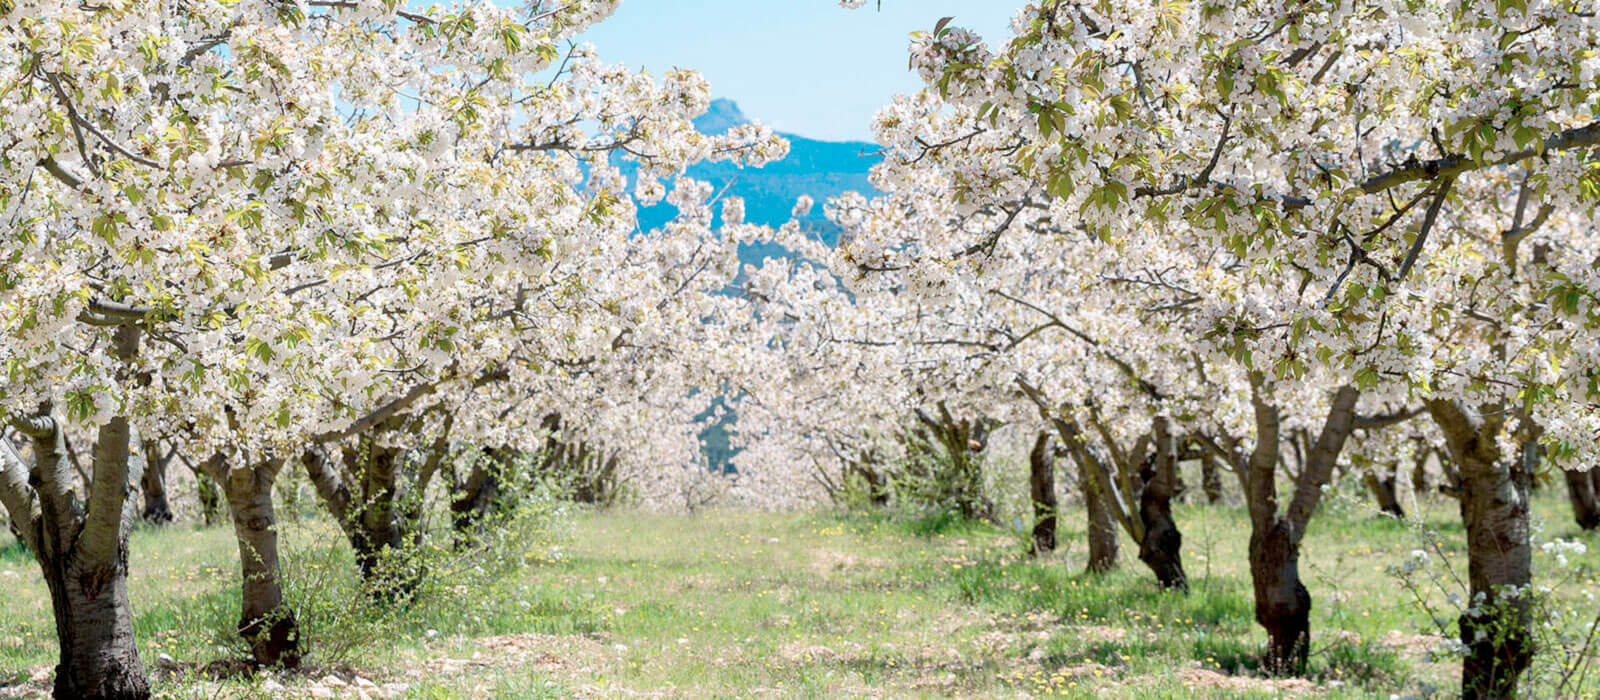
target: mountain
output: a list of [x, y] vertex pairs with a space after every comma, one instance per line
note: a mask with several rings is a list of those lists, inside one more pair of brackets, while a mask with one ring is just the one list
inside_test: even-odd
[[744, 114], [736, 102], [723, 98], [717, 98], [712, 101], [706, 113], [695, 120], [694, 124], [699, 132], [709, 135], [721, 135], [735, 127], [752, 122]]
[[[726, 195], [744, 198], [747, 222], [777, 227], [789, 221], [797, 198], [809, 194], [816, 202], [809, 216], [803, 219], [803, 225], [830, 246], [837, 243], [840, 230], [823, 216], [823, 206], [827, 200], [853, 190], [870, 196], [877, 192], [868, 181], [871, 168], [882, 160], [877, 145], [863, 142], [828, 142], [780, 132], [790, 144], [790, 153], [785, 159], [757, 169], [726, 163], [702, 164], [688, 169], [688, 176], [711, 183], [715, 192], [727, 188]], [[715, 472], [732, 473], [731, 457], [737, 452], [730, 447], [730, 430], [737, 417], [726, 413], [721, 421], [708, 426], [700, 435], [708, 466]], [[706, 113], [694, 121], [699, 132], [717, 136], [750, 121], [734, 101], [716, 98]], [[644, 231], [663, 225], [676, 215], [676, 207], [663, 203], [639, 210], [639, 224]], [[764, 258], [785, 256], [787, 252], [776, 244], [754, 245], [742, 245], [738, 253], [742, 263], [759, 265]]]
[[[746, 204], [746, 222], [777, 226], [789, 221], [796, 200], [803, 194], [811, 196], [818, 203], [803, 223], [831, 246], [837, 242], [839, 230], [823, 216], [823, 204], [830, 198], [852, 190], [871, 195], [876, 192], [869, 182], [869, 170], [880, 161], [877, 145], [864, 142], [827, 142], [781, 132], [790, 144], [790, 155], [783, 160], [758, 168], [741, 167], [727, 163], [700, 164], [689, 169], [688, 176], [711, 183], [716, 192], [728, 187], [726, 196], [742, 197]], [[694, 121], [697, 129], [709, 135], [719, 135], [750, 121], [733, 100], [715, 99], [705, 114]], [[664, 203], [640, 209], [640, 226], [647, 230], [664, 224], [676, 214], [676, 207]], [[757, 265], [764, 256], [781, 254], [779, 248], [759, 245], [742, 247], [739, 257], [746, 262]]]

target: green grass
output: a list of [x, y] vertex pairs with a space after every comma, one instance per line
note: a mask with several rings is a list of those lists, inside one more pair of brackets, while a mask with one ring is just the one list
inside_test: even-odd
[[[897, 696], [1270, 697], [1304, 690], [1335, 698], [1415, 694], [1429, 686], [1453, 693], [1457, 665], [1424, 654], [1433, 625], [1421, 606], [1385, 571], [1422, 545], [1418, 526], [1440, 533], [1443, 553], [1464, 572], [1461, 532], [1453, 501], [1426, 504], [1417, 525], [1381, 519], [1335, 496], [1311, 523], [1301, 569], [1314, 600], [1311, 668], [1305, 679], [1264, 680], [1255, 671], [1264, 636], [1254, 622], [1245, 558], [1249, 529], [1239, 508], [1184, 505], [1177, 513], [1193, 590], [1189, 597], [1161, 591], [1125, 541], [1120, 569], [1105, 575], [1082, 574], [1085, 549], [1082, 511], [1063, 513], [1060, 551], [1040, 561], [1028, 558], [1020, 534], [942, 515], [713, 513], [687, 516], [637, 512], [577, 513], [557, 545], [539, 549], [521, 574], [468, 590], [446, 578], [413, 606], [393, 611], [357, 604], [349, 556], [325, 522], [284, 525], [315, 673], [272, 678], [288, 690], [262, 685], [264, 678], [212, 678], [195, 667], [241, 653], [233, 634], [237, 577], [233, 539], [227, 530], [182, 526], [134, 533], [131, 589], [143, 657], [152, 667], [163, 653], [185, 670], [161, 673], [157, 691], [175, 697], [304, 695], [323, 676], [370, 679], [415, 698], [608, 696], [647, 693], [700, 697], [886, 695]], [[0, 547], [0, 579], [8, 598], [0, 610], [0, 684], [21, 680], [54, 662], [53, 630], [43, 584], [26, 552]], [[1540, 581], [1561, 581], [1555, 607], [1593, 615], [1580, 591], [1595, 588], [1600, 549], [1592, 535], [1576, 532], [1557, 494], [1545, 492], [1536, 503], [1547, 537], [1577, 537], [1591, 547], [1563, 572], [1541, 570]], [[1424, 600], [1440, 609], [1447, 591], [1424, 589]], [[359, 647], [338, 658], [328, 658], [341, 645]]]

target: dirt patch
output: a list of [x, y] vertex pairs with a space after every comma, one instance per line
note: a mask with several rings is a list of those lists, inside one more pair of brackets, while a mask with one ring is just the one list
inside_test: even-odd
[[[578, 686], [594, 672], [609, 667], [627, 648], [587, 636], [523, 634], [464, 640], [466, 653], [436, 656], [405, 665], [405, 672], [397, 674], [339, 666], [310, 666], [292, 671], [257, 669], [244, 660], [228, 659], [206, 662], [177, 661], [163, 656], [150, 664], [152, 680], [165, 683], [180, 679], [197, 684], [201, 693], [220, 694], [226, 682], [253, 678], [256, 689], [272, 697], [374, 700], [403, 697], [419, 682], [452, 684], [473, 698], [492, 695], [495, 689], [488, 680], [498, 674], [483, 672], [530, 669]], [[41, 665], [0, 684], [0, 700], [48, 698], [54, 668]]]
[[481, 638], [470, 641], [479, 648], [462, 658], [451, 656], [428, 659], [407, 673], [413, 678], [435, 678], [440, 675], [457, 676], [484, 669], [530, 668], [555, 675], [567, 676], [589, 672], [609, 665], [618, 653], [626, 649], [619, 645], [607, 646], [598, 640], [583, 636], [565, 635], [520, 634]]
[[837, 662], [848, 657], [829, 647], [801, 642], [791, 642], [780, 648], [779, 655], [789, 663], [808, 664], [820, 662]]
[[1319, 692], [1318, 686], [1309, 680], [1296, 678], [1271, 679], [1229, 675], [1211, 670], [1190, 668], [1178, 671], [1179, 680], [1189, 689], [1225, 690], [1246, 692], [1253, 691], [1262, 691], [1294, 696]]
[[1064, 628], [1073, 638], [1087, 642], [1103, 642], [1120, 643], [1126, 640], [1128, 636], [1128, 631], [1121, 628], [1098, 625], [1077, 625]]
[[53, 676], [53, 666], [36, 666], [27, 670], [26, 674], [19, 674], [9, 679], [0, 679], [0, 697], [7, 700], [25, 698], [29, 700], [49, 698]]
[[1389, 647], [1409, 657], [1426, 657], [1446, 639], [1442, 634], [1406, 634], [1396, 630], [1391, 630], [1376, 642], [1384, 646]]
[[[244, 659], [221, 659], [208, 662], [180, 661], [162, 655], [148, 664], [151, 680], [158, 683], [185, 679], [212, 695], [227, 696], [222, 690], [225, 683], [242, 679], [254, 680], [258, 689], [272, 697], [349, 698], [372, 700], [403, 697], [409, 690], [410, 684], [397, 682], [384, 682], [380, 676], [345, 666], [308, 666], [293, 670], [257, 668]], [[26, 679], [14, 685], [0, 686], [0, 699], [49, 698], [54, 670], [52, 666], [39, 666], [30, 670]]]
[[884, 559], [831, 550], [817, 549], [810, 552], [810, 569], [823, 574], [847, 573], [854, 570], [879, 568], [888, 567], [891, 563]]
[[304, 666], [292, 670], [259, 668], [244, 659], [221, 659], [203, 663], [175, 660], [162, 654], [152, 665], [153, 680], [166, 681], [183, 678], [219, 689], [222, 683], [242, 679], [255, 679], [258, 689], [275, 697], [289, 695], [314, 698], [359, 698], [363, 700], [401, 697], [409, 691], [410, 683], [394, 682], [380, 674], [347, 666]]
[[[312, 698], [356, 698], [362, 700], [374, 698], [397, 698], [403, 696], [411, 687], [404, 683], [393, 683], [379, 684], [360, 676], [355, 676], [348, 680], [335, 675], [329, 675], [304, 686], [304, 694]], [[260, 689], [275, 696], [282, 696], [291, 690], [269, 678], [261, 684]]]

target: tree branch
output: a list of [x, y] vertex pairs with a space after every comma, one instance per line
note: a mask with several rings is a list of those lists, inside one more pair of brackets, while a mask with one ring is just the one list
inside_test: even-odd
[[7, 438], [0, 436], [0, 503], [6, 510], [25, 544], [34, 552], [40, 552], [41, 511], [36, 493], [28, 486], [29, 470], [21, 455]]
[[1331, 480], [1333, 470], [1346, 440], [1354, 428], [1354, 409], [1360, 394], [1353, 386], [1345, 385], [1337, 389], [1318, 439], [1307, 456], [1307, 464], [1297, 482], [1287, 515], [1293, 527], [1292, 535], [1297, 543], [1303, 537], [1308, 521], [1321, 499], [1324, 486]]
[[1455, 177], [1448, 177], [1440, 181], [1439, 190], [1427, 211], [1418, 234], [1412, 245], [1401, 264], [1396, 279], [1397, 283], [1403, 282], [1411, 270], [1423, 249], [1445, 201], [1455, 181]]
[[1368, 194], [1381, 192], [1412, 181], [1453, 178], [1470, 171], [1491, 167], [1516, 163], [1541, 154], [1600, 145], [1600, 122], [1594, 122], [1587, 125], [1568, 129], [1545, 139], [1540, 148], [1529, 148], [1502, 155], [1497, 158], [1480, 163], [1464, 155], [1454, 155], [1431, 160], [1409, 163], [1402, 167], [1369, 178], [1361, 184], [1361, 189]]

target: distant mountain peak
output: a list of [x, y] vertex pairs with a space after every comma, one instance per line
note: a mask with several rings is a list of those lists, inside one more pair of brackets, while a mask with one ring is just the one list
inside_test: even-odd
[[707, 112], [693, 121], [697, 130], [708, 135], [720, 135], [738, 126], [751, 123], [751, 120], [746, 117], [736, 102], [725, 98], [717, 98], [711, 102]]

